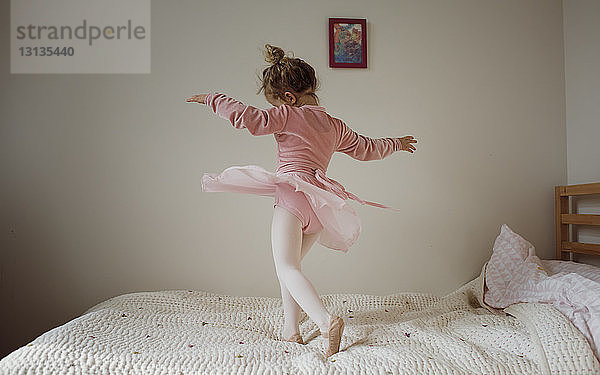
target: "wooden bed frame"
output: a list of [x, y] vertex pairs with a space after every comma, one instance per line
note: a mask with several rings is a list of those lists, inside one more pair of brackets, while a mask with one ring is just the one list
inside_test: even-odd
[[580, 196], [585, 195], [600, 194], [600, 183], [555, 186], [555, 209], [556, 231], [556, 256], [558, 260], [566, 260], [563, 256], [568, 255], [571, 261], [574, 253], [596, 255], [600, 255], [600, 244], [581, 243], [573, 241], [573, 231], [571, 231], [569, 225], [585, 225], [600, 226], [600, 215], [584, 214], [579, 214], [571, 213], [571, 196]]

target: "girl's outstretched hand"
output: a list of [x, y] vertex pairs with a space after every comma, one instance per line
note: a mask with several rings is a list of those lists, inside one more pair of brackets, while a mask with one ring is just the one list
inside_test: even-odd
[[412, 136], [407, 136], [399, 138], [399, 139], [401, 143], [401, 150], [408, 151], [408, 152], [413, 153], [416, 149], [412, 143], [417, 143], [417, 140]]
[[198, 94], [200, 95], [195, 95], [187, 99], [186, 102], [196, 102], [202, 104], [206, 104], [206, 102], [205, 100], [208, 95], [209, 94]]

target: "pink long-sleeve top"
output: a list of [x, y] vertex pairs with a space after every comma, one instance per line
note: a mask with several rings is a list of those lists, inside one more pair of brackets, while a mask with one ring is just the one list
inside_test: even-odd
[[240, 129], [245, 128], [254, 136], [273, 134], [278, 146], [276, 174], [289, 172], [304, 173], [314, 176], [317, 169], [325, 173], [334, 152], [342, 152], [360, 161], [381, 160], [396, 151], [402, 150], [399, 138], [382, 138], [374, 139], [356, 133], [341, 120], [327, 114], [324, 106], [304, 105], [300, 107], [290, 106], [285, 104], [267, 109], [260, 109], [243, 103], [222, 93], [213, 92], [208, 95], [205, 100], [207, 106], [221, 117], [228, 120], [234, 127]]

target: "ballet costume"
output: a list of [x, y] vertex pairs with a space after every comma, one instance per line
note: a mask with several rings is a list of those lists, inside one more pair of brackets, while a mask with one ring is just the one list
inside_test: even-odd
[[370, 138], [356, 133], [340, 119], [330, 116], [322, 106], [308, 105], [297, 107], [284, 104], [264, 110], [243, 103], [222, 93], [212, 92], [207, 95], [205, 101], [207, 106], [220, 117], [229, 121], [237, 129], [246, 129], [254, 136], [273, 134], [277, 145], [277, 168], [274, 173], [256, 165], [232, 166], [219, 173], [205, 173], [201, 180], [203, 192], [235, 192], [274, 197], [274, 206], [283, 207], [295, 215], [302, 223], [302, 233], [309, 234], [320, 232], [318, 242], [325, 247], [346, 253], [361, 233], [361, 219], [348, 203], [349, 199], [368, 205], [393, 210], [398, 210], [378, 203], [363, 200], [349, 192], [338, 182], [326, 176], [327, 168], [334, 152], [341, 152], [361, 161], [380, 160], [403, 148], [399, 138]]
[[343, 152], [358, 160], [379, 160], [401, 149], [400, 138], [373, 139], [356, 133], [341, 120], [329, 115], [323, 107], [312, 105], [295, 106], [282, 105], [264, 110], [244, 104], [222, 93], [213, 92], [207, 95], [205, 101], [208, 107], [221, 117], [228, 120], [237, 129], [246, 129], [254, 136], [273, 134], [277, 145], [277, 170], [273, 173], [257, 165], [232, 166], [219, 173], [205, 173], [202, 178], [202, 190], [209, 192], [237, 192], [274, 197], [274, 205], [284, 210], [275, 208], [272, 231], [273, 256], [281, 288], [284, 314], [284, 329], [289, 337], [282, 340], [303, 344], [302, 339], [298, 331], [300, 309], [304, 310], [319, 327], [323, 337], [328, 340], [327, 357], [338, 352], [345, 323], [341, 317], [329, 314], [311, 283], [302, 273], [300, 263], [305, 245], [310, 249], [315, 236], [308, 236], [305, 244], [305, 236], [315, 234], [320, 245], [346, 253], [359, 236], [361, 229], [361, 222], [355, 211], [348, 203], [350, 199], [373, 206], [396, 210], [377, 203], [365, 201], [348, 191], [338, 182], [326, 176], [327, 167], [334, 152]]

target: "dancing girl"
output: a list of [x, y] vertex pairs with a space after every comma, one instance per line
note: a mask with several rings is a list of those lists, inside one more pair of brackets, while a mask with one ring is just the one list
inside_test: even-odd
[[284, 317], [284, 324], [281, 334], [282, 340], [304, 344], [299, 332], [300, 309], [304, 310], [318, 327], [322, 336], [328, 340], [327, 357], [338, 352], [344, 328], [344, 319], [328, 312], [312, 284], [301, 271], [301, 261], [316, 241], [326, 247], [346, 253], [359, 236], [361, 229], [360, 219], [348, 202], [354, 200], [360, 203], [382, 208], [392, 209], [381, 204], [364, 200], [349, 192], [338, 182], [326, 176], [327, 168], [334, 152], [341, 152], [361, 161], [382, 159], [397, 151], [414, 152], [417, 140], [412, 136], [373, 139], [355, 132], [341, 120], [328, 114], [315, 93], [319, 86], [314, 69], [302, 59], [286, 55], [281, 48], [266, 44], [264, 54], [269, 66], [263, 70], [259, 95], [263, 90], [266, 99], [273, 107], [262, 109], [247, 105], [221, 92], [194, 95], [185, 101], [204, 104], [219, 116], [229, 121], [235, 128], [246, 129], [254, 136], [273, 135], [278, 147], [276, 172], [271, 172], [254, 165], [229, 167], [220, 173], [206, 173], [202, 178], [202, 191], [237, 192], [274, 197], [274, 210], [271, 228], [272, 251], [276, 271], [280, 284]]

